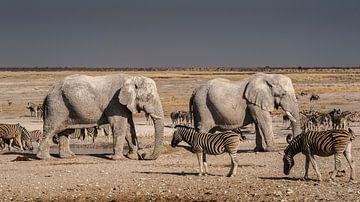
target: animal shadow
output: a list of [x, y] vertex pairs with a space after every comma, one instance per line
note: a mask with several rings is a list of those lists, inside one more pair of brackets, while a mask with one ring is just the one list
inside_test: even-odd
[[[145, 171], [141, 172], [136, 171], [132, 173], [147, 174], [160, 174], [169, 175], [186, 176], [198, 176], [200, 175], [196, 172], [182, 172], [184, 171], [180, 172], [158, 172], [154, 171], [156, 172]], [[221, 176], [223, 175], [210, 174], [206, 174], [209, 176]]]
[[35, 156], [37, 155], [33, 153], [23, 152], [10, 151], [8, 152], [1, 153], [4, 155], [17, 155], [22, 156], [29, 159], [35, 160], [39, 159]]
[[[113, 153], [106, 153], [102, 154], [86, 154], [86, 155], [98, 158], [109, 160], [113, 160], [111, 157], [112, 154], [113, 156]], [[124, 157], [126, 158], [125, 154]]]
[[301, 177], [290, 177], [284, 176], [282, 177], [259, 177], [259, 179], [268, 180], [280, 180], [295, 181], [312, 181], [317, 182], [317, 180], [313, 179], [305, 179]]

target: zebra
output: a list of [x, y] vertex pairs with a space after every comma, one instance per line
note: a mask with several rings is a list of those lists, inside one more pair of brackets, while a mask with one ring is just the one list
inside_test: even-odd
[[319, 100], [320, 98], [320, 96], [316, 94], [312, 94], [309, 99], [310, 101], [310, 102]]
[[29, 102], [28, 101], [27, 106], [26, 108], [29, 109], [30, 113], [30, 115], [32, 118], [34, 114], [36, 118], [37, 116], [37, 105], [31, 102]]
[[112, 130], [110, 124], [105, 124], [98, 126], [98, 130], [99, 129], [104, 131], [104, 135], [108, 143], [109, 141], [110, 143], [110, 139], [113, 134], [112, 135]]
[[151, 118], [149, 113], [145, 113], [146, 123], [146, 125], [150, 125], [149, 126], [153, 125], [153, 120]]
[[42, 118], [43, 117], [44, 107], [43, 109], [43, 104], [38, 104], [36, 108], [37, 116], [37, 117]]
[[29, 135], [30, 135], [31, 142], [35, 142], [39, 143], [43, 136], [43, 134], [41, 130], [31, 130], [33, 131], [29, 131]]
[[170, 115], [171, 121], [172, 119], [172, 124], [174, 125], [178, 124], [180, 116], [180, 111], [174, 111], [176, 112], [171, 112]]
[[182, 124], [186, 125], [191, 124], [191, 117], [190, 112], [184, 111], [179, 111], [179, 118], [180, 124]]
[[[19, 145], [21, 151], [23, 151], [25, 147], [25, 149], [27, 149], [32, 150], [33, 148], [31, 141], [30, 135], [28, 131], [18, 123], [19, 124], [0, 124], [0, 138], [2, 138], [4, 140], [8, 139], [9, 140], [9, 144], [8, 147], [11, 152], [13, 140], [14, 141]], [[24, 146], [23, 144], [24, 141]]]
[[[87, 133], [87, 135], [91, 137], [93, 143], [94, 143], [97, 136], [97, 131], [95, 127], [90, 127], [92, 128], [81, 128], [71, 129], [67, 129], [58, 134], [53, 136], [53, 142], [56, 144], [60, 143], [59, 142], [59, 136], [67, 136], [71, 139], [85, 140], [86, 133]], [[86, 129], [86, 132], [85, 131]]]
[[351, 170], [350, 177], [350, 181], [354, 180], [355, 174], [354, 176], [355, 169], [351, 154], [351, 143], [354, 138], [354, 134], [350, 128], [349, 131], [343, 130], [314, 131], [310, 131], [305, 133], [301, 133], [292, 140], [284, 151], [284, 155], [283, 159], [284, 165], [284, 174], [289, 175], [291, 169], [294, 165], [294, 161], [293, 157], [297, 154], [301, 152], [306, 156], [305, 167], [305, 172], [304, 179], [308, 179], [309, 161], [311, 163], [316, 172], [317, 177], [320, 182], [321, 180], [321, 175], [318, 168], [315, 160], [314, 155], [317, 155], [322, 157], [326, 157], [331, 155], [335, 155], [335, 167], [329, 179], [333, 181], [339, 170], [341, 165], [340, 157], [343, 153], [348, 162]]
[[[236, 155], [240, 145], [240, 136], [236, 133], [232, 131], [225, 132], [213, 134], [209, 133], [204, 133], [198, 132], [193, 128], [186, 126], [180, 125], [176, 125], [171, 144], [172, 147], [176, 147], [181, 141], [185, 141], [187, 143], [191, 146], [192, 150], [197, 156], [200, 168], [199, 175], [208, 174], [208, 169], [207, 165], [206, 154], [215, 155], [221, 154], [226, 152], [230, 155], [231, 161], [231, 168], [227, 176], [228, 177], [235, 176], [238, 164]], [[205, 167], [205, 172], [203, 171]]]

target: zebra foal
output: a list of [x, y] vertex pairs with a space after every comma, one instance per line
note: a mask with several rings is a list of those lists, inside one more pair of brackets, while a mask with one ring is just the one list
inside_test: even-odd
[[[231, 167], [229, 173], [227, 177], [235, 176], [238, 164], [236, 155], [240, 145], [240, 136], [236, 133], [231, 131], [227, 132], [213, 134], [209, 133], [202, 133], [198, 132], [193, 128], [186, 126], [180, 125], [176, 125], [171, 144], [172, 147], [176, 147], [181, 141], [184, 141], [190, 145], [192, 150], [197, 156], [200, 168], [200, 172], [199, 175], [208, 174], [208, 167], [207, 165], [206, 154], [214, 155], [218, 155], [226, 152], [230, 155], [231, 161]], [[203, 171], [205, 167], [205, 172]]]
[[284, 165], [284, 174], [289, 175], [290, 171], [294, 164], [294, 160], [293, 157], [297, 154], [301, 152], [306, 156], [305, 163], [305, 173], [304, 178], [308, 179], [309, 162], [310, 164], [310, 161], [316, 173], [318, 180], [321, 181], [321, 175], [314, 157], [314, 155], [325, 157], [329, 156], [334, 155], [335, 159], [335, 166], [330, 178], [333, 181], [336, 175], [337, 175], [341, 165], [341, 154], [343, 154], [347, 160], [349, 164], [351, 170], [350, 175], [350, 181], [354, 179], [355, 166], [351, 154], [351, 143], [354, 138], [353, 132], [349, 128], [349, 131], [343, 130], [314, 131], [305, 132], [295, 137], [289, 144], [285, 150], [283, 159]]

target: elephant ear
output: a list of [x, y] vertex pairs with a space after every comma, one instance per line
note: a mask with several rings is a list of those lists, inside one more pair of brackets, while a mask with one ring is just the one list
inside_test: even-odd
[[129, 110], [133, 113], [137, 112], [136, 93], [136, 89], [135, 83], [133, 78], [129, 78], [129, 79], [125, 81], [124, 85], [120, 90], [118, 98], [119, 98], [119, 102], [123, 105], [126, 105]]
[[257, 74], [250, 78], [246, 88], [244, 96], [248, 101], [249, 102], [258, 106], [262, 109], [268, 111], [273, 111], [274, 109], [274, 96], [273, 91], [272, 91], [275, 85], [273, 81], [268, 78], [267, 79], [265, 74]]

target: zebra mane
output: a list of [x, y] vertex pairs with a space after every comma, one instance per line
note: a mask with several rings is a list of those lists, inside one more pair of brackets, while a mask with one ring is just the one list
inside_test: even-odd
[[195, 130], [196, 129], [185, 125], [177, 125], [173, 128], [184, 128], [191, 129]]
[[18, 125], [21, 131], [24, 135], [24, 136], [26, 139], [30, 139], [30, 135], [28, 131], [25, 127], [21, 126], [18, 122], [17, 126]]
[[288, 145], [284, 151], [285, 154], [289, 154], [290, 151], [293, 151], [291, 152], [296, 151], [293, 149], [300, 149], [296, 147], [300, 146], [299, 141], [301, 141], [301, 139], [303, 135], [303, 133], [302, 133], [298, 135], [293, 138]]
[[182, 129], [192, 132], [199, 133], [201, 132], [199, 132], [194, 128], [189, 126], [181, 125], [177, 125], [176, 124], [175, 129]]

